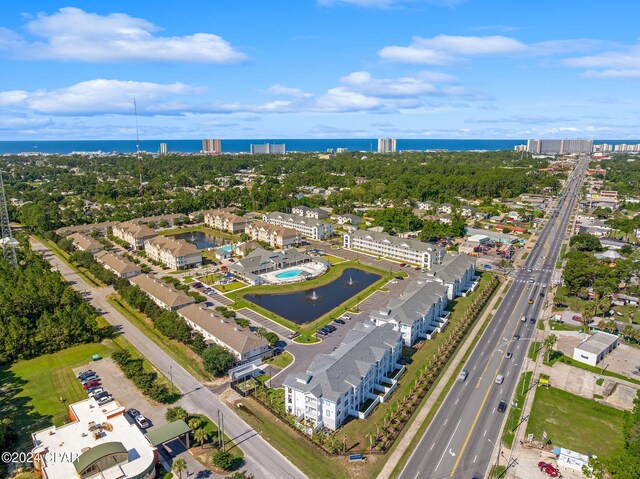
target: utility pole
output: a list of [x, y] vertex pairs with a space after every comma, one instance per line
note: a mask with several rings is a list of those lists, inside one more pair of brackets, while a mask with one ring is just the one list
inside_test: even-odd
[[8, 215], [6, 199], [3, 180], [1, 170], [0, 173], [0, 222], [1, 226], [0, 235], [0, 242], [3, 248], [3, 258], [15, 267], [17, 267], [17, 259], [15, 249], [15, 247], [18, 242], [13, 238], [10, 226], [10, 220]]

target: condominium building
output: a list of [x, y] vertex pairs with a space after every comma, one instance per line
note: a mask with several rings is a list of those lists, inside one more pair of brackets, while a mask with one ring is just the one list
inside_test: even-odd
[[102, 251], [95, 254], [96, 261], [102, 264], [107, 269], [111, 271], [118, 276], [124, 278], [128, 278], [142, 273], [141, 266], [129, 261], [117, 254], [106, 251]]
[[155, 477], [155, 466], [158, 461], [157, 449], [151, 445], [140, 428], [125, 417], [125, 408], [115, 400], [99, 406], [94, 398], [90, 398], [68, 405], [69, 422], [62, 425], [50, 427], [32, 434], [34, 447], [32, 451], [34, 468], [44, 479], [73, 478], [85, 479], [132, 478], [146, 479]]
[[446, 287], [438, 284], [421, 280], [410, 283], [402, 296], [392, 298], [378, 310], [370, 312], [370, 319], [376, 326], [389, 325], [395, 330], [400, 332], [406, 345], [413, 346], [419, 339], [430, 339], [432, 335], [442, 330], [448, 321], [448, 314], [445, 310], [448, 303]]
[[248, 329], [244, 329], [238, 326], [235, 320], [226, 318], [218, 312], [196, 304], [193, 304], [180, 309], [178, 313], [188, 323], [190, 327], [204, 336], [205, 343], [219, 345], [231, 351], [236, 357], [239, 364], [256, 359], [264, 359], [272, 356], [273, 352], [267, 340], [256, 335]]
[[322, 240], [327, 239], [333, 236], [333, 227], [330, 223], [326, 223], [312, 218], [308, 218], [279, 212], [272, 212], [264, 215], [263, 220], [269, 223], [294, 229], [304, 236], [316, 240]]
[[204, 220], [205, 224], [215, 229], [228, 232], [234, 234], [236, 234], [244, 232], [246, 226], [250, 221], [247, 219], [230, 213], [217, 210], [213, 210], [204, 214]]
[[418, 240], [405, 238], [400, 238], [384, 233], [378, 233], [366, 230], [357, 230], [352, 233], [348, 233], [343, 236], [343, 244], [345, 248], [358, 250], [376, 255], [382, 256], [413, 264], [419, 265], [420, 267], [430, 269], [434, 264], [438, 264], [442, 262], [446, 254], [446, 249], [429, 243], [425, 243]]
[[128, 279], [131, 283], [137, 286], [155, 302], [160, 307], [172, 311], [176, 310], [195, 303], [195, 299], [184, 292], [175, 288], [174, 286], [147, 274], [141, 274]]
[[115, 221], [110, 221], [106, 222], [79, 225], [62, 227], [56, 230], [56, 233], [61, 236], [65, 236], [76, 232], [90, 234], [97, 231], [99, 233], [105, 235], [109, 230], [119, 223]]
[[382, 138], [378, 140], [378, 153], [392, 153], [396, 152], [396, 138]]
[[206, 154], [217, 154], [222, 152], [221, 143], [221, 139], [202, 139], [202, 152]]
[[158, 235], [153, 229], [152, 229], [147, 226], [138, 224], [132, 221], [128, 221], [113, 226], [112, 232], [115, 237], [130, 244], [134, 250], [139, 250], [144, 249], [144, 242]]
[[452, 300], [457, 297], [466, 295], [469, 290], [474, 288], [476, 277], [476, 258], [463, 254], [453, 255], [446, 256], [440, 264], [434, 264], [429, 271], [422, 276], [425, 281], [438, 283], [446, 288], [448, 300]]
[[267, 143], [263, 144], [250, 144], [250, 154], [280, 154], [284, 155], [286, 152], [285, 144], [272, 144]]
[[533, 154], [566, 154], [583, 153], [588, 154], [592, 152], [593, 146], [593, 141], [591, 140], [579, 139], [581, 140], [528, 140], [527, 145], [527, 151]]
[[318, 219], [323, 219], [328, 217], [329, 215], [327, 212], [319, 208], [310, 208], [304, 205], [300, 205], [292, 208], [292, 214], [294, 215], [311, 218]]
[[295, 229], [286, 227], [279, 226], [262, 221], [255, 221], [246, 225], [245, 229], [245, 233], [250, 236], [253, 240], [262, 241], [267, 243], [274, 248], [285, 249], [300, 244], [300, 235]]
[[342, 225], [347, 224], [349, 224], [355, 226], [361, 223], [362, 223], [362, 218], [356, 215], [348, 213], [340, 215], [336, 216], [337, 223]]
[[146, 241], [144, 245], [145, 253], [153, 260], [158, 261], [175, 270], [180, 270], [198, 267], [202, 266], [202, 256], [200, 250], [192, 244], [184, 240], [161, 236], [156, 237]]
[[86, 234], [82, 233], [75, 233], [71, 235], [70, 234], [69, 238], [76, 249], [81, 251], [85, 251], [93, 254], [104, 249], [104, 246], [98, 241], [92, 237]]
[[346, 335], [342, 344], [334, 351], [328, 354], [318, 354], [306, 371], [289, 375], [284, 381], [285, 393], [285, 405], [287, 412], [296, 416], [298, 422], [309, 432], [324, 427], [334, 431], [350, 416], [365, 418], [379, 402], [384, 402], [395, 388], [399, 377], [405, 369], [399, 363], [402, 353], [403, 340], [400, 332], [394, 330], [389, 326], [376, 327], [370, 323], [358, 323]]

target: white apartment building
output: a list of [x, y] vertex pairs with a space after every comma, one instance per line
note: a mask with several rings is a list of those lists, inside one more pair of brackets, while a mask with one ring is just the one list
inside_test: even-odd
[[218, 312], [196, 304], [193, 304], [180, 309], [178, 313], [189, 325], [193, 329], [203, 335], [206, 343], [219, 345], [229, 350], [235, 355], [238, 362], [242, 363], [258, 359], [265, 359], [271, 356], [273, 352], [267, 340], [254, 334], [250, 330], [239, 327], [234, 319], [227, 319]]
[[292, 208], [292, 214], [295, 215], [310, 218], [318, 219], [323, 219], [329, 216], [327, 212], [319, 208], [310, 208], [304, 205], [300, 205]]
[[230, 213], [217, 210], [213, 210], [205, 214], [204, 219], [205, 224], [215, 229], [235, 234], [243, 233], [247, 224], [250, 223], [248, 219]]
[[454, 256], [450, 255], [444, 258], [440, 264], [434, 264], [428, 273], [423, 275], [421, 279], [430, 282], [435, 282], [440, 284], [446, 288], [448, 300], [452, 300], [457, 297], [466, 295], [467, 291], [475, 289], [476, 279], [476, 258], [463, 254], [459, 254]]
[[300, 235], [295, 229], [276, 225], [261, 221], [255, 221], [246, 225], [244, 232], [254, 240], [266, 242], [273, 248], [286, 249], [299, 244], [300, 242]]
[[[358, 323], [346, 335], [343, 343], [333, 353], [317, 355], [306, 371], [290, 375], [284, 380], [285, 394], [285, 405], [287, 412], [296, 416], [298, 422], [309, 432], [325, 427], [334, 431], [350, 416], [366, 418], [379, 402], [383, 402], [396, 387], [398, 377], [402, 374], [405, 368], [398, 363], [402, 354], [403, 341], [401, 334], [388, 326], [376, 327], [369, 323]], [[365, 408], [363, 407], [370, 399], [371, 403]]]
[[147, 226], [138, 224], [130, 221], [128, 222], [124, 222], [113, 226], [112, 232], [115, 237], [130, 244], [134, 250], [144, 249], [144, 242], [158, 235], [153, 229], [152, 229]]
[[378, 140], [378, 153], [396, 153], [396, 138], [382, 138]]
[[446, 252], [444, 248], [431, 244], [412, 239], [400, 238], [383, 233], [378, 233], [366, 230], [357, 230], [343, 236], [343, 244], [345, 248], [360, 250], [369, 253], [390, 258], [409, 263], [416, 264], [424, 268], [430, 269], [434, 264], [438, 264], [442, 262], [445, 256]]
[[323, 222], [312, 218], [308, 218], [279, 212], [272, 212], [264, 215], [263, 220], [269, 223], [294, 229], [304, 236], [316, 240], [324, 240], [333, 236], [333, 228], [332, 224]]
[[158, 261], [175, 270], [180, 270], [198, 267], [202, 266], [202, 256], [200, 251], [197, 247], [186, 241], [169, 237], [158, 236], [144, 242], [145, 253], [153, 260]]

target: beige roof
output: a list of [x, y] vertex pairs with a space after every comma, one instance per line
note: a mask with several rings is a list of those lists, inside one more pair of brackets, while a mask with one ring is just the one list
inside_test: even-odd
[[178, 308], [195, 302], [194, 298], [186, 294], [182, 291], [176, 289], [171, 285], [164, 282], [152, 276], [144, 274], [136, 276], [130, 279], [132, 283], [138, 286], [146, 293], [171, 308]]
[[259, 337], [251, 332], [238, 326], [234, 319], [225, 319], [219, 312], [194, 304], [183, 308], [179, 312], [180, 315], [197, 325], [217, 338], [231, 349], [241, 354], [254, 350], [269, 344], [264, 338]]
[[179, 257], [191, 255], [200, 253], [200, 250], [194, 245], [184, 240], [179, 239], [175, 239], [171, 237], [158, 236], [147, 241], [148, 242], [163, 250], [167, 250], [171, 252], [172, 256]]
[[114, 221], [105, 222], [79, 225], [62, 227], [56, 230], [56, 233], [60, 235], [66, 235], [71, 233], [82, 232], [101, 231], [105, 231], [109, 228], [111, 228], [119, 223]]
[[99, 242], [91, 237], [82, 233], [75, 233], [69, 236], [69, 238], [77, 247], [82, 249], [86, 251], [91, 250], [99, 249], [103, 249], [103, 245]]
[[141, 271], [141, 267], [125, 259], [119, 255], [105, 251], [101, 251], [96, 254], [95, 257], [98, 261], [104, 264], [119, 274], [126, 274]]
[[206, 214], [208, 216], [214, 217], [219, 217], [228, 220], [231, 224], [240, 223], [247, 223], [248, 219], [228, 212], [221, 210], [212, 210]]
[[253, 228], [262, 228], [278, 235], [282, 237], [294, 237], [298, 235], [298, 233], [295, 229], [281, 226], [274, 225], [263, 221], [255, 221], [251, 224]]
[[130, 221], [121, 223], [116, 227], [130, 234], [136, 238], [145, 237], [149, 237], [157, 235], [156, 231], [144, 225], [137, 224]]

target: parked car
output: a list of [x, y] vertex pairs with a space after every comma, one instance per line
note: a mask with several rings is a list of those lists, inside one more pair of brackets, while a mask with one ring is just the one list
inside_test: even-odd
[[135, 421], [138, 425], [139, 426], [144, 429], [148, 428], [150, 425], [149, 421], [142, 415], [140, 413], [135, 419]]
[[399, 265], [400, 267], [404, 267], [407, 265], [404, 263], [400, 263]]
[[135, 420], [136, 418], [137, 417], [141, 415], [141, 414], [138, 410], [134, 408], [131, 408], [127, 410], [127, 414], [133, 419]]
[[92, 387], [99, 386], [102, 384], [98, 381], [91, 381], [83, 386], [85, 390], [86, 390]]
[[334, 320], [335, 323], [340, 324], [346, 324], [344, 320], [338, 318]]
[[108, 403], [114, 400], [114, 398], [113, 397], [109, 395], [101, 398], [97, 400], [98, 405], [103, 405]]
[[99, 387], [95, 388], [91, 388], [93, 389], [89, 391], [88, 392], [89, 397], [94, 397], [98, 394], [104, 391], [103, 388]]
[[77, 375], [77, 377], [80, 381], [81, 380], [85, 379], [87, 377], [92, 376], [97, 374], [92, 370], [85, 370], [81, 372]]
[[497, 412], [503, 413], [506, 411], [507, 405], [506, 401], [502, 400], [500, 400], [497, 410], [499, 411]]
[[560, 471], [556, 468], [550, 464], [540, 461], [538, 464], [539, 470], [547, 474], [552, 477], [559, 477], [560, 475]]
[[110, 396], [110, 394], [105, 390], [102, 391], [94, 395], [93, 397], [96, 401], [104, 397]]
[[337, 328], [335, 326], [331, 325], [326, 325], [328, 326], [323, 327], [330, 332], [332, 332], [336, 330]]
[[326, 335], [328, 334], [326, 330], [323, 329], [325, 328], [321, 328], [317, 330], [316, 331], [317, 334]]
[[345, 320], [350, 320], [351, 318], [352, 317], [346, 314], [343, 315], [339, 318]]

